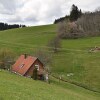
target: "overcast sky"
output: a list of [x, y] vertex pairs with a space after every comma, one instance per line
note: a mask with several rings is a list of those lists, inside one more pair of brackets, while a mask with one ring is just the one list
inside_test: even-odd
[[100, 7], [100, 0], [0, 0], [0, 22], [6, 22], [12, 24], [16, 23], [17, 24], [21, 24], [32, 25], [32, 26], [36, 25], [49, 24], [53, 23], [54, 20], [62, 16], [66, 16], [64, 15], [69, 14], [71, 6], [73, 5], [71, 4], [74, 4], [78, 6], [78, 8], [82, 9], [82, 11], [93, 11], [97, 8]]

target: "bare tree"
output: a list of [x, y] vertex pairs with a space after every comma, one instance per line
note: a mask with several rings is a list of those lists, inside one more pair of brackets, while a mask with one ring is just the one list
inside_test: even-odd
[[100, 35], [100, 11], [97, 11], [92, 13], [90, 12], [85, 13], [82, 17], [77, 20], [77, 25], [81, 27], [84, 31], [85, 34], [83, 35], [90, 36], [95, 36]]
[[63, 21], [63, 22], [58, 23], [57, 32], [58, 37], [61, 38], [66, 38], [66, 34], [67, 34], [69, 30], [69, 25], [68, 27], [67, 21]]
[[44, 64], [44, 68], [45, 68], [44, 74], [47, 74], [45, 73], [51, 74], [52, 66], [51, 68], [52, 64], [52, 53], [49, 53], [48, 50], [45, 49], [45, 48], [41, 48], [37, 50], [36, 51], [34, 55], [37, 57], [38, 57], [39, 60]]
[[51, 65], [50, 64], [52, 60], [52, 54], [49, 53], [48, 50], [45, 49], [45, 48], [41, 48], [37, 50], [36, 51], [34, 55], [39, 58], [40, 62], [41, 60], [45, 66]]
[[97, 7], [95, 11], [96, 12], [100, 11], [100, 7]]
[[61, 47], [61, 41], [59, 37], [57, 36], [55, 37], [49, 41], [48, 45], [51, 50], [55, 53], [57, 53]]

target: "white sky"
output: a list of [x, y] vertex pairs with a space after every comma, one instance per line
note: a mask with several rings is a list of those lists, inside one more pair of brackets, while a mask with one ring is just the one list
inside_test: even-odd
[[30, 25], [34, 26], [35, 25], [50, 24], [54, 22], [54, 20], [58, 18], [66, 15], [70, 13], [70, 11], [72, 4], [73, 4], [77, 5], [79, 9], [82, 9], [82, 11], [93, 11], [97, 8], [100, 7], [100, 0], [0, 0], [0, 22], [6, 22], [12, 24], [16, 23], [17, 24], [21, 24]]

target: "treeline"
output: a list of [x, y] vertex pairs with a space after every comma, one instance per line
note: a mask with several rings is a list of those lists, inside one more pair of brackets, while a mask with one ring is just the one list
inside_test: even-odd
[[83, 16], [77, 20], [76, 23], [78, 30], [79, 28], [84, 32], [85, 36], [100, 36], [100, 11], [96, 11], [94, 12], [88, 12], [83, 14], [85, 15], [81, 15]]
[[94, 36], [100, 36], [100, 9], [97, 10], [93, 12], [88, 12], [82, 13], [81, 9], [79, 10], [77, 6], [73, 5], [72, 6], [71, 11], [69, 16], [61, 18], [57, 20], [56, 19], [54, 23], [57, 24], [58, 24], [57, 35], [59, 38], [66, 39], [74, 38], [74, 39], [83, 37]]
[[62, 21], [69, 19], [70, 17], [71, 16], [67, 15], [64, 17], [60, 17], [62, 18], [55, 19], [54, 24], [56, 24], [60, 22], [64, 22]]
[[83, 37], [94, 36], [100, 36], [100, 11], [96, 11], [94, 12], [89, 12], [85, 13], [79, 18], [75, 21], [72, 21], [74, 22], [64, 20], [63, 22], [58, 23], [58, 30], [57, 32], [59, 37], [65, 39], [67, 39], [74, 38], [74, 39]]
[[81, 9], [80, 9], [75, 5], [73, 4], [71, 8], [71, 10], [70, 15], [66, 15], [65, 17], [62, 17], [58, 19], [55, 19], [54, 24], [56, 24], [60, 22], [63, 22], [64, 20], [68, 20], [72, 21], [70, 22], [75, 21], [82, 16], [82, 12]]
[[15, 24], [11, 25], [6, 23], [0, 22], [0, 29], [1, 31], [4, 30], [16, 28], [18, 28], [27, 27], [24, 25]]

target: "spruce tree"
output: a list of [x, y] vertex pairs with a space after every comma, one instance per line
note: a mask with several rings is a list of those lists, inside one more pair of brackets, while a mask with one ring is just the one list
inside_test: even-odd
[[70, 21], [75, 21], [80, 17], [82, 13], [81, 10], [79, 11], [78, 7], [73, 4], [71, 9], [70, 16]]

